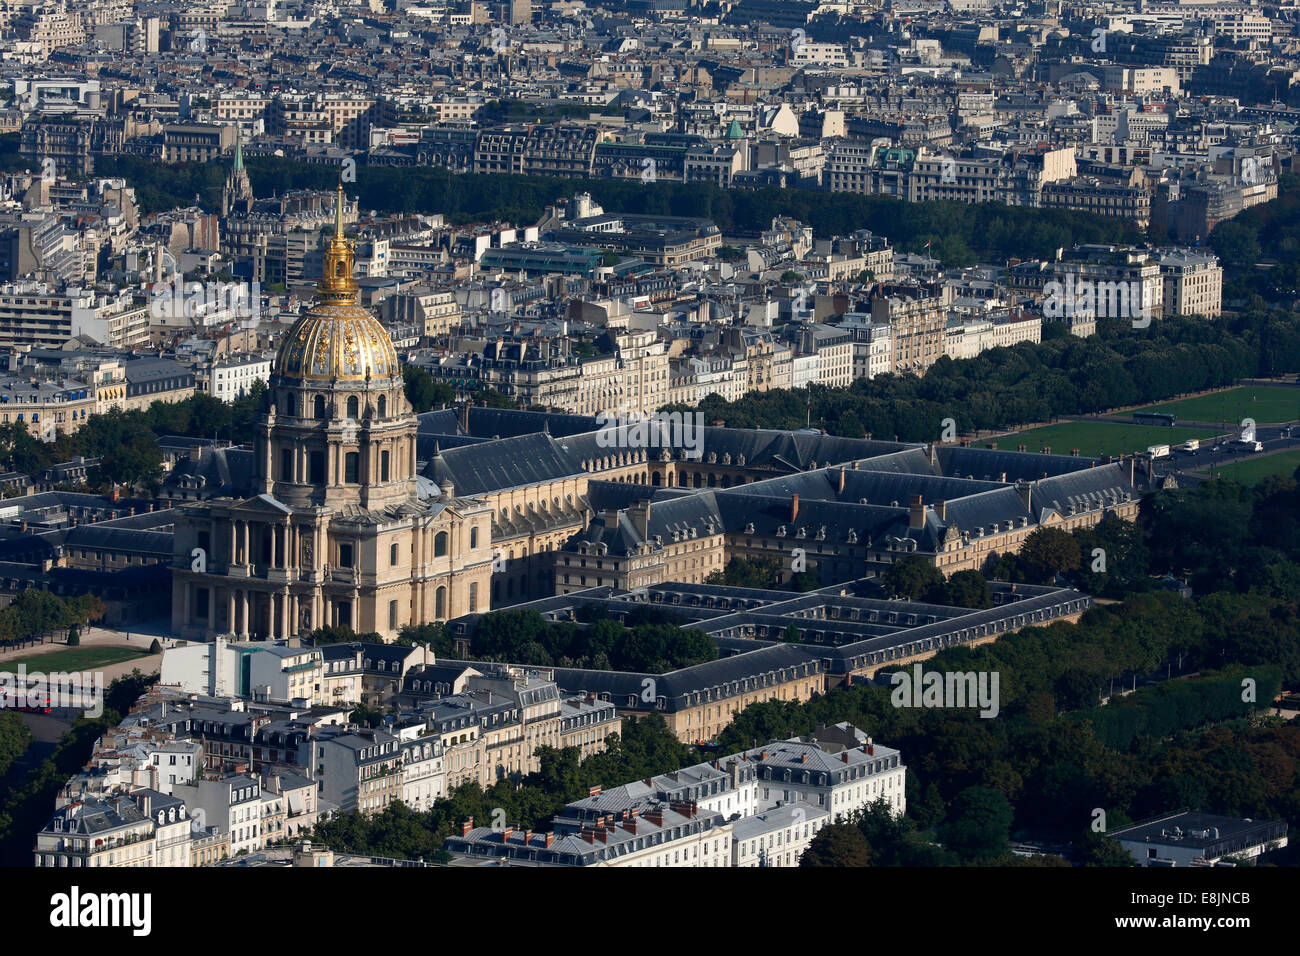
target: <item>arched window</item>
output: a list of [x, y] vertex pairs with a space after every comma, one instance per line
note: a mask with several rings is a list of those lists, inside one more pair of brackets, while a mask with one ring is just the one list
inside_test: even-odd
[[434, 548], [434, 556], [438, 557], [447, 555], [448, 537], [447, 532], [443, 531], [437, 533], [435, 537]]
[[386, 417], [386, 397], [383, 395], [379, 395], [377, 401], [377, 411], [380, 418]]
[[348, 397], [346, 407], [346, 417], [352, 419], [358, 418], [359, 402], [357, 396], [353, 395]]
[[324, 395], [317, 395], [314, 397], [313, 410], [314, 418], [318, 420], [322, 420], [326, 418], [326, 407]]
[[296, 407], [297, 409], [296, 397], [291, 392], [286, 399], [285, 411], [288, 416], [296, 416], [297, 412]]
[[446, 596], [447, 590], [445, 586], [439, 586], [435, 593], [435, 618], [441, 619], [446, 617]]

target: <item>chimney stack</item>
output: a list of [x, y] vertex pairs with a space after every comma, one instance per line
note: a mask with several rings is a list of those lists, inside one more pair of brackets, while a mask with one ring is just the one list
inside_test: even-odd
[[462, 823], [461, 832], [461, 836], [468, 836], [474, 825], [474, 817], [469, 817]]
[[909, 516], [909, 528], [915, 530], [923, 528], [925, 524], [925, 509], [922, 496], [918, 494], [910, 495]]
[[937, 516], [940, 521], [946, 523], [946, 501], [941, 499], [935, 502], [934, 509]]

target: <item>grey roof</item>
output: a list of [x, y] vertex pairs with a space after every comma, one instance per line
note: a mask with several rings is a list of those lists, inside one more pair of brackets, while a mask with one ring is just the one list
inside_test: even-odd
[[539, 432], [496, 441], [442, 450], [428, 462], [422, 474], [439, 483], [450, 480], [454, 485], [456, 494], [462, 496], [484, 494], [507, 488], [533, 485], [569, 477], [579, 476], [585, 473], [579, 461], [560, 447], [551, 436]]

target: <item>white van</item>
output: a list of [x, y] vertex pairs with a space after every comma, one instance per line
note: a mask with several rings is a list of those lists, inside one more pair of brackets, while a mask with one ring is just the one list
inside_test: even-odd
[[1182, 451], [1189, 452], [1195, 452], [1199, 450], [1199, 440], [1195, 439], [1192, 439], [1185, 442], [1180, 446]]

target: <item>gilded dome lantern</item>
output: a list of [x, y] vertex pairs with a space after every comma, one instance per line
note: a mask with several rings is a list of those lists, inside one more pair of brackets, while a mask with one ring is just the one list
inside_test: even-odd
[[283, 379], [305, 381], [365, 381], [400, 377], [400, 367], [394, 347], [386, 330], [368, 311], [357, 304], [358, 286], [353, 276], [354, 256], [352, 244], [345, 238], [343, 224], [343, 188], [339, 184], [333, 233], [325, 250], [323, 275], [318, 285], [318, 303], [301, 316], [288, 333], [278, 352], [275, 370]]

